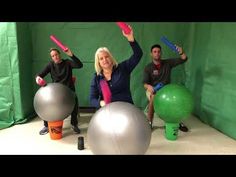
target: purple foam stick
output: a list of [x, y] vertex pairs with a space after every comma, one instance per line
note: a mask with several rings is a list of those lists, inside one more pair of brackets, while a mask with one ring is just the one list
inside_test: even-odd
[[109, 87], [106, 81], [102, 79], [101, 81], [100, 79], [100, 84], [104, 100], [106, 104], [109, 104], [111, 101], [111, 92]]
[[69, 49], [63, 45], [54, 35], [51, 35], [50, 37], [53, 42], [54, 42], [65, 52]]
[[165, 37], [163, 37], [165, 36], [161, 37], [161, 41], [164, 43], [171, 49], [178, 54], [179, 53], [175, 45], [171, 42]]
[[125, 34], [129, 34], [131, 31], [130, 27], [125, 23], [123, 22], [116, 22], [119, 27], [123, 30]]

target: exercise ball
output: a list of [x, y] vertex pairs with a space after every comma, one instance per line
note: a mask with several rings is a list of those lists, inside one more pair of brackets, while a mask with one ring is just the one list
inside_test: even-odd
[[188, 117], [191, 113], [193, 109], [194, 104], [193, 103], [193, 99], [192, 95], [188, 89], [183, 86], [182, 86], [175, 84], [168, 84], [159, 90], [154, 97], [154, 109], [156, 114], [163, 120], [168, 123], [178, 123], [182, 120], [188, 118]]
[[131, 104], [126, 102], [113, 102], [101, 108], [95, 112], [90, 121], [87, 133], [88, 143], [91, 150], [94, 154], [145, 154], [149, 146], [151, 138], [151, 130], [145, 115], [142, 111]]
[[62, 84], [58, 83], [50, 83], [45, 86], [46, 87], [41, 87], [36, 93], [34, 97], [34, 108], [36, 112], [40, 118], [46, 121], [54, 121], [63, 120], [71, 114], [74, 108], [75, 104], [75, 94], [66, 86]]

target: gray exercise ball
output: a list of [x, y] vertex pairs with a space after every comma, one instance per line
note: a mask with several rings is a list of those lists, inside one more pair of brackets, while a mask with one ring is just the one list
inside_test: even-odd
[[144, 113], [133, 105], [129, 103], [125, 102], [113, 102], [101, 108], [95, 112], [90, 121], [87, 133], [88, 144], [93, 154], [145, 154], [149, 146], [151, 138], [151, 130], [146, 117]]
[[66, 86], [62, 84], [58, 83], [50, 83], [45, 86], [46, 87], [41, 87], [36, 93], [34, 97], [34, 108], [39, 117], [44, 120], [49, 121], [56, 121], [63, 120], [71, 114], [74, 108], [75, 104], [75, 94]]

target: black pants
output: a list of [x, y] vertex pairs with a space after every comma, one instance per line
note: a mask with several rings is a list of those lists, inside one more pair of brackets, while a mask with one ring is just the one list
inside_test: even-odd
[[[78, 124], [77, 116], [80, 117], [79, 112], [79, 105], [77, 95], [75, 95], [75, 105], [73, 110], [71, 114], [71, 125], [75, 126], [79, 125]], [[48, 127], [48, 122], [44, 120], [44, 126], [47, 127]]]

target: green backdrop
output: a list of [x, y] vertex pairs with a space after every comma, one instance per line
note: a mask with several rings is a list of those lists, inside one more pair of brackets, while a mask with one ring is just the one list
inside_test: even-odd
[[[48, 51], [50, 47], [56, 47], [49, 37], [52, 34], [59, 38], [66, 45], [81, 59], [84, 64], [83, 68], [78, 70], [74, 70], [74, 74], [77, 78], [76, 85], [76, 89], [80, 102], [80, 107], [89, 107], [89, 88], [91, 79], [94, 72], [94, 56], [95, 52], [98, 47], [105, 46], [109, 48], [113, 55], [119, 62], [128, 58], [131, 54], [131, 49], [126, 39], [122, 34], [120, 30], [114, 22], [105, 23], [79, 22], [66, 22], [64, 23], [48, 22], [38, 23], [0, 23], [0, 61], [1, 63], [0, 68], [0, 128], [5, 128], [11, 125], [24, 122], [28, 120], [35, 115], [33, 107], [33, 98], [35, 93], [39, 87], [35, 83], [34, 78], [36, 73], [40, 71], [50, 59]], [[135, 37], [142, 47], [144, 54], [141, 61], [132, 73], [131, 82], [131, 88], [134, 101], [137, 106], [143, 109], [147, 103], [144, 89], [142, 83], [143, 69], [145, 65], [151, 61], [150, 54], [150, 46], [158, 42], [163, 48], [163, 58], [176, 57], [176, 54], [173, 52], [160, 41], [161, 36], [165, 36], [173, 42], [183, 47], [189, 58], [188, 62], [175, 68], [172, 73], [172, 82], [184, 85], [193, 93], [195, 102], [194, 114], [201, 120], [231, 137], [236, 139], [236, 120], [234, 119], [233, 106], [236, 102], [234, 94], [235, 86], [234, 78], [236, 74], [233, 68], [235, 63], [234, 54], [236, 23], [185, 23], [171, 22], [165, 23], [129, 22], [134, 30]], [[45, 78], [50, 83], [50, 77]], [[63, 58], [67, 56], [63, 54]]]

